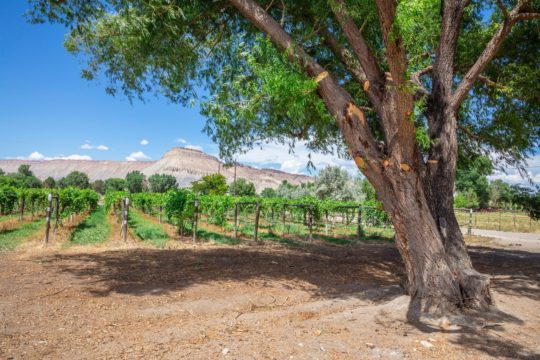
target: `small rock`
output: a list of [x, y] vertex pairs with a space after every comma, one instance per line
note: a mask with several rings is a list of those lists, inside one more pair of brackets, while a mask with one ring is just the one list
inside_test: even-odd
[[434, 347], [434, 345], [427, 341], [422, 340], [421, 342], [420, 340], [420, 344], [424, 347], [426, 348], [430, 348]]
[[305, 345], [302, 343], [298, 343], [298, 346], [302, 347]]
[[372, 343], [368, 343], [370, 342], [366, 343], [366, 346], [372, 349], [376, 346]]
[[224, 348], [222, 351], [223, 356], [224, 355], [227, 355], [228, 354], [230, 350], [228, 348]]

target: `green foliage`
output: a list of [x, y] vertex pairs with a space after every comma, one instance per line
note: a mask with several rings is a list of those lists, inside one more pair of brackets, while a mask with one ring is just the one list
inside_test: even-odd
[[56, 183], [55, 179], [49, 176], [43, 182], [43, 187], [45, 188], [52, 189], [56, 187]]
[[104, 195], [106, 191], [106, 189], [105, 182], [102, 180], [96, 180], [90, 184], [90, 187], [96, 192], [102, 195]]
[[135, 170], [135, 171], [128, 172], [126, 176], [126, 180], [127, 190], [131, 193], [140, 193], [144, 191], [145, 185], [145, 176], [139, 171]]
[[58, 181], [58, 185], [60, 188], [75, 187], [82, 189], [88, 189], [90, 186], [88, 175], [84, 173], [78, 171], [74, 171], [69, 173], [66, 177], [62, 178]]
[[105, 180], [104, 185], [105, 189], [105, 193], [113, 192], [124, 191], [127, 189], [127, 185], [125, 180], [120, 178], [110, 178]]
[[7, 185], [2, 185], [0, 188], [0, 215], [4, 215], [12, 212], [16, 206], [18, 197], [17, 189], [11, 186]]
[[129, 214], [128, 222], [129, 226], [137, 237], [146, 242], [148, 242], [159, 248], [163, 248], [168, 240], [168, 236], [162, 226], [154, 223], [146, 219], [137, 212], [132, 210]]
[[228, 187], [228, 193], [232, 195], [239, 196], [255, 196], [256, 194], [256, 189], [254, 183], [250, 182], [245, 179], [241, 178], [240, 178], [235, 181], [232, 182]]
[[351, 179], [346, 170], [342, 169], [338, 166], [330, 166], [321, 170], [315, 178], [314, 185], [314, 192], [317, 197], [324, 200], [329, 199], [348, 201], [353, 200], [353, 195], [350, 187]]
[[277, 197], [276, 191], [274, 189], [270, 188], [264, 188], [261, 192], [261, 197], [266, 198], [273, 198]]
[[177, 188], [177, 182], [175, 177], [171, 175], [163, 174], [155, 174], [148, 177], [149, 191], [156, 193], [164, 193], [172, 189]]
[[475, 197], [478, 201], [477, 206], [484, 208], [488, 207], [490, 195], [489, 188], [489, 183], [486, 176], [490, 175], [493, 169], [492, 164], [489, 158], [481, 156], [470, 161], [457, 172], [456, 181], [456, 190], [464, 192], [471, 190], [475, 191]]
[[220, 174], [213, 174], [209, 175], [203, 176], [201, 180], [196, 181], [192, 183], [192, 189], [194, 193], [201, 195], [223, 195], [227, 193], [227, 187], [226, 180], [224, 176]]
[[0, 251], [6, 251], [13, 250], [21, 244], [24, 239], [35, 235], [43, 229], [43, 225], [44, 223], [43, 218], [20, 225], [17, 229], [0, 232]]
[[72, 234], [70, 240], [70, 244], [83, 245], [87, 245], [101, 243], [107, 240], [111, 228], [106, 218], [107, 214], [106, 208], [102, 206], [98, 208], [92, 213], [81, 223], [77, 227]]
[[23, 176], [26, 177], [34, 176], [33, 172], [30, 169], [30, 165], [25, 164], [21, 164], [18, 168], [18, 173]]
[[454, 199], [454, 206], [457, 208], [466, 209], [475, 208], [479, 208], [479, 201], [476, 192], [472, 189], [466, 189], [457, 193]]

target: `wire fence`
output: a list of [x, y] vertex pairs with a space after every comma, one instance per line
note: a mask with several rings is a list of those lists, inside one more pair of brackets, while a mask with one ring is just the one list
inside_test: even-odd
[[455, 211], [457, 219], [461, 227], [468, 227], [470, 222], [471, 228], [509, 232], [519, 232], [540, 233], [540, 221], [531, 219], [527, 213], [522, 211], [501, 210], [495, 211], [476, 211], [469, 209], [456, 209]]

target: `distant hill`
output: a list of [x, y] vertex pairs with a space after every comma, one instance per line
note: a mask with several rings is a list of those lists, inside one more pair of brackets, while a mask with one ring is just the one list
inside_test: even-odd
[[[99, 179], [104, 180], [110, 178], [124, 178], [128, 172], [138, 170], [148, 176], [158, 173], [163, 174], [169, 174], [175, 176], [180, 187], [189, 187], [191, 183], [206, 175], [219, 172], [225, 176], [228, 182], [234, 181], [234, 167], [225, 168], [223, 164], [215, 157], [198, 150], [177, 147], [168, 151], [159, 161], [110, 161], [88, 160], [22, 160], [16, 159], [0, 160], [0, 168], [6, 172], [16, 172], [20, 164], [29, 164], [35, 175], [42, 180], [50, 176], [56, 179], [63, 177], [73, 171], [80, 171], [86, 173], [92, 182]], [[237, 165], [237, 178], [244, 178], [254, 183], [258, 191], [266, 187], [276, 188], [284, 179], [295, 185], [312, 180], [309, 176], [288, 173], [272, 169], [259, 169], [242, 165]]]

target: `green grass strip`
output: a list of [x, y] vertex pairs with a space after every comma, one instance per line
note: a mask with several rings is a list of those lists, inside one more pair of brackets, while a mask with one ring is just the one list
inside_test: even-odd
[[30, 222], [26, 223], [14, 229], [6, 230], [0, 232], [0, 251], [6, 251], [13, 250], [21, 244], [24, 239], [34, 235], [42, 229], [44, 223], [44, 219], [40, 219]]
[[103, 206], [99, 207], [82, 222], [77, 227], [71, 235], [70, 242], [71, 245], [91, 245], [105, 242], [108, 238], [111, 226], [107, 221], [107, 214], [106, 210]]
[[163, 248], [168, 240], [169, 238], [163, 227], [146, 219], [137, 212], [135, 211], [130, 211], [129, 216], [128, 225], [135, 235], [145, 242], [148, 242], [159, 248]]
[[197, 237], [198, 239], [202, 239], [208, 241], [212, 241], [216, 243], [230, 245], [235, 245], [239, 243], [239, 240], [237, 240], [232, 237], [217, 233], [201, 229], [200, 228], [197, 232]]

